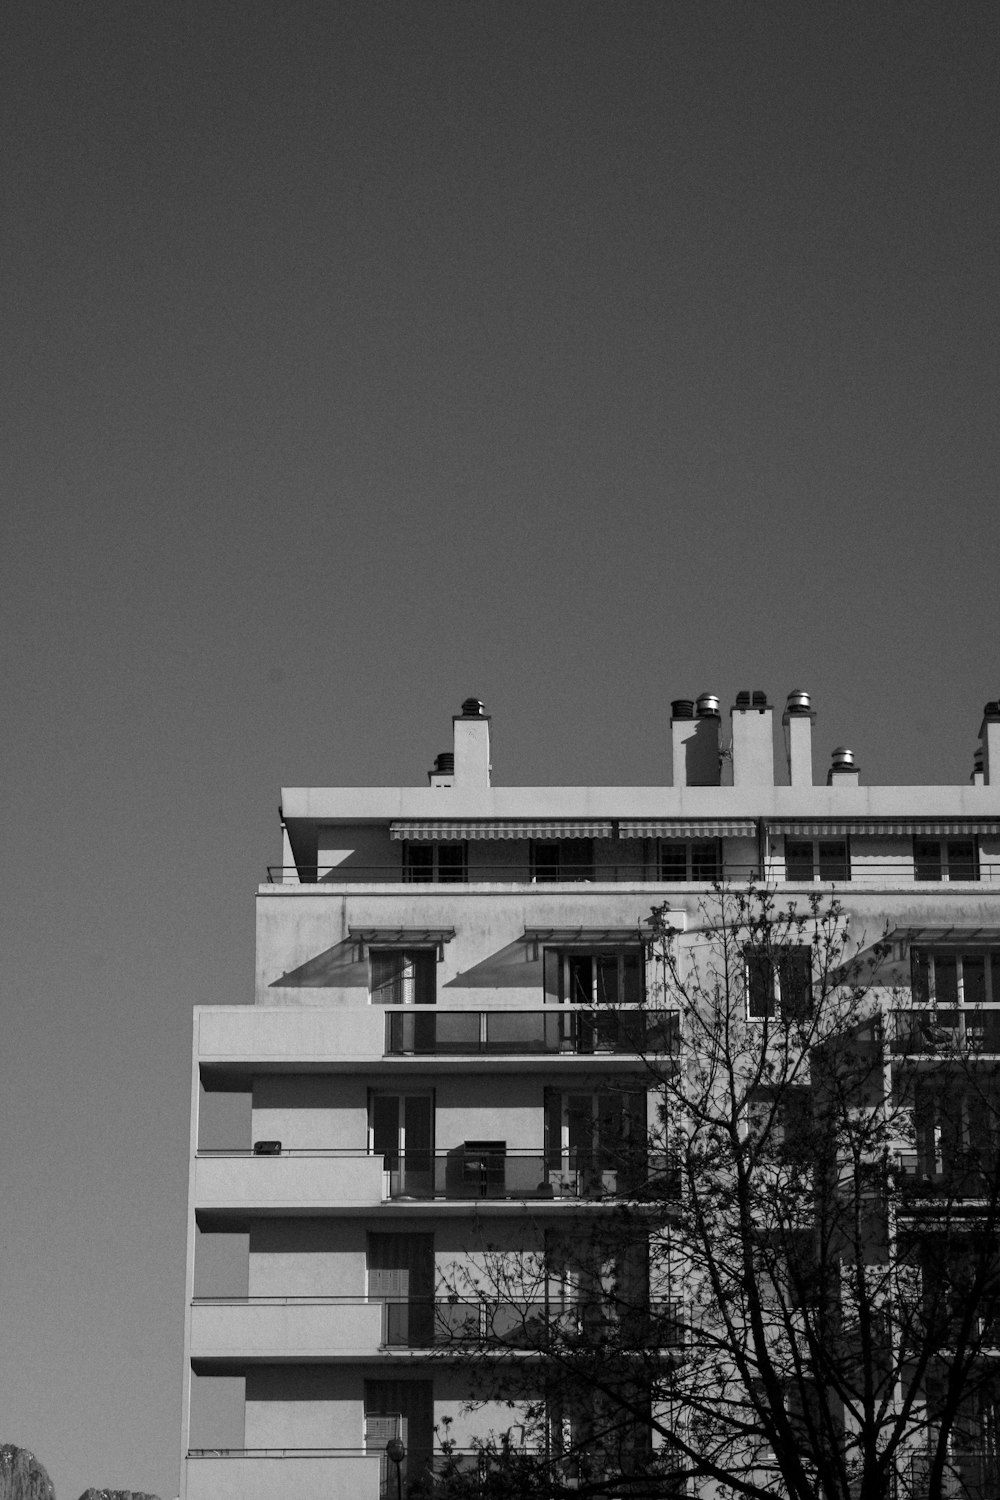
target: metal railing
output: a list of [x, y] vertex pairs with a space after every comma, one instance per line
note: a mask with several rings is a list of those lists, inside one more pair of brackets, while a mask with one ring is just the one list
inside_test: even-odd
[[[939, 1492], [940, 1500], [1000, 1500], [1000, 1463], [996, 1454], [979, 1451], [964, 1451], [950, 1454], [946, 1463]], [[932, 1462], [929, 1455], [915, 1455], [910, 1461], [910, 1500], [931, 1500], [930, 1477]]]
[[645, 1009], [592, 1008], [582, 1009], [551, 1005], [540, 1011], [450, 1011], [428, 1007], [402, 1007], [386, 1013], [385, 1048], [386, 1055], [577, 1055], [598, 1053], [676, 1055], [679, 1050], [679, 1020], [677, 1012]]
[[267, 866], [268, 885], [337, 884], [343, 883], [429, 885], [435, 886], [513, 884], [517, 885], [634, 883], [670, 886], [685, 885], [707, 888], [719, 881], [740, 884], [752, 879], [791, 886], [837, 886], [847, 884], [915, 884], [919, 887], [1000, 883], [1000, 860], [983, 860], [973, 870], [965, 869], [960, 873], [919, 871], [911, 857], [894, 860], [866, 860], [855, 858], [847, 865], [807, 875], [788, 872], [782, 859], [769, 858], [762, 862], [725, 862], [714, 872], [693, 872], [682, 877], [651, 862], [598, 863], [590, 869], [565, 869], [556, 876], [542, 876], [526, 863], [470, 863], [460, 876], [450, 873], [431, 881], [399, 864], [372, 865], [349, 862], [335, 865]]
[[989, 1160], [988, 1153], [971, 1151], [944, 1162], [923, 1159], [916, 1153], [899, 1153], [897, 1158], [900, 1189], [905, 1196], [935, 1199], [993, 1199], [997, 1193], [996, 1163]]
[[964, 1055], [971, 1053], [1000, 1054], [1000, 1007], [978, 1007], [961, 1008], [908, 1007], [891, 1010], [890, 1049], [896, 1055], [946, 1056], [957, 1053]]

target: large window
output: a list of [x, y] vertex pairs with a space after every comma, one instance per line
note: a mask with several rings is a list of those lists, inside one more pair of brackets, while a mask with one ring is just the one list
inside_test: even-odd
[[974, 881], [979, 879], [979, 870], [977, 841], [973, 838], [946, 839], [926, 838], [914, 838], [914, 874], [917, 881]]
[[436, 1003], [436, 948], [383, 947], [369, 949], [371, 1003], [385, 1005], [432, 1005]]
[[591, 881], [594, 874], [593, 840], [589, 838], [552, 841], [531, 841], [531, 880], [538, 883], [551, 882]]
[[551, 1002], [601, 1006], [636, 1005], [643, 1001], [645, 972], [644, 951], [640, 944], [627, 947], [584, 950], [572, 949], [546, 949], [544, 955], [544, 978], [546, 1001]]
[[762, 1020], [780, 1015], [787, 1020], [806, 1020], [812, 1009], [812, 955], [810, 947], [802, 945], [764, 951], [750, 947], [745, 951], [747, 1012], [749, 1018]]
[[790, 881], [811, 881], [815, 880], [843, 882], [850, 879], [849, 845], [846, 839], [803, 839], [785, 838], [785, 878]]
[[402, 851], [404, 880], [411, 882], [463, 882], [468, 879], [467, 846], [465, 840], [437, 843], [404, 841]]
[[717, 882], [721, 877], [720, 844], [718, 840], [698, 840], [664, 839], [660, 841], [660, 880], [666, 882]]

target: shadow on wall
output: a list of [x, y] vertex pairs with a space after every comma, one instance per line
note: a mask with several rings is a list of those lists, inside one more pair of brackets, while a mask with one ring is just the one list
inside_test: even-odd
[[351, 939], [344, 939], [269, 984], [268, 988], [323, 988], [332, 986], [351, 987], [368, 987], [368, 960], [358, 960], [358, 943]]
[[[354, 939], [344, 939], [271, 982], [268, 988], [324, 988], [333, 986], [367, 988], [369, 981], [368, 960], [357, 960], [358, 944]], [[522, 940], [517, 940], [487, 957], [479, 963], [449, 980], [442, 988], [519, 988], [541, 983], [541, 960], [533, 957], [531, 947]]]

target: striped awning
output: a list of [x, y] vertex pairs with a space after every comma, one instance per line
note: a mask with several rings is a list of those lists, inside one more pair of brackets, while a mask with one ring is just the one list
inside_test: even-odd
[[622, 820], [619, 824], [619, 838], [655, 837], [666, 838], [696, 838], [753, 837], [756, 833], [756, 822], [748, 819], [709, 819], [695, 820], [673, 819], [654, 819], [650, 820]]
[[434, 820], [430, 821], [403, 821], [390, 824], [390, 837], [394, 840], [501, 840], [610, 838], [614, 830], [611, 820], [512, 820], [456, 821]]
[[797, 820], [793, 819], [769, 821], [767, 827], [769, 833], [821, 837], [856, 834], [907, 836], [911, 835], [944, 836], [963, 835], [970, 836], [1000, 833], [1000, 821], [967, 819], [859, 819]]

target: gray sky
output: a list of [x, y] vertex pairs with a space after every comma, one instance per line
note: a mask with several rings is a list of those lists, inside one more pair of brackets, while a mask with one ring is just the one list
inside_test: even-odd
[[998, 7], [993, 3], [570, 3], [12, 0], [3, 50], [4, 238], [3, 480], [5, 1004], [0, 1170], [0, 1439], [33, 1447], [67, 1500], [91, 1484], [177, 1493], [191, 1005], [251, 999], [254, 885], [278, 852], [279, 785], [421, 782], [464, 696], [481, 695], [492, 715], [496, 781], [653, 784], [665, 776], [668, 699], [708, 691], [810, 689], [818, 710], [817, 771], [836, 743], [853, 747], [866, 781], [965, 782], [985, 698], [997, 697]]

